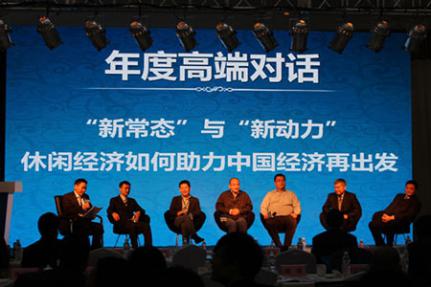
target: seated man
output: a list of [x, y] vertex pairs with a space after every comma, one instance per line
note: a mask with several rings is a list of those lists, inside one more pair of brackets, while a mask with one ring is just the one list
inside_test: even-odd
[[146, 246], [152, 246], [152, 235], [149, 223], [144, 220], [144, 216], [145, 212], [133, 198], [129, 198], [129, 194], [131, 189], [131, 184], [127, 181], [122, 181], [119, 185], [119, 196], [110, 199], [110, 203], [107, 212], [108, 218], [114, 225], [114, 231], [120, 233], [129, 233], [133, 249], [138, 247], [138, 235], [143, 234]]
[[74, 181], [74, 190], [71, 192], [64, 195], [62, 199], [63, 216], [73, 221], [73, 233], [78, 236], [87, 239], [89, 235], [93, 235], [91, 247], [93, 249], [101, 248], [103, 244], [103, 227], [101, 223], [92, 222], [92, 219], [82, 217], [92, 206], [89, 196], [86, 194], [87, 182], [85, 179], [81, 178]]
[[323, 227], [328, 230], [329, 226], [327, 222], [327, 216], [330, 210], [336, 210], [340, 211], [343, 215], [343, 219], [342, 229], [348, 232], [354, 231], [359, 220], [361, 218], [362, 212], [361, 206], [355, 194], [347, 191], [346, 188], [346, 181], [343, 179], [337, 179], [334, 183], [334, 192], [329, 194], [326, 201], [323, 206], [323, 210], [320, 216], [320, 220]]
[[[405, 184], [405, 189], [404, 193], [397, 194], [389, 206], [385, 209], [374, 214], [371, 222], [369, 223], [369, 227], [374, 239], [376, 246], [386, 245], [391, 246], [393, 245], [394, 237], [395, 233], [401, 228], [409, 226], [411, 222], [413, 222], [420, 210], [421, 205], [416, 195], [417, 185], [416, 181], [410, 180]], [[382, 234], [386, 235], [387, 242], [385, 243]]]
[[[291, 244], [297, 225], [299, 217], [301, 213], [301, 205], [294, 191], [286, 190], [286, 177], [282, 174], [278, 174], [274, 176], [275, 190], [268, 192], [264, 198], [261, 205], [261, 213], [264, 225], [276, 246], [283, 250], [287, 250]], [[285, 234], [284, 245], [281, 243], [278, 232], [284, 232]]]
[[174, 225], [180, 229], [182, 234], [183, 240], [183, 244], [186, 245], [189, 243], [190, 236], [197, 244], [205, 240], [198, 235], [195, 229], [195, 219], [202, 215], [200, 204], [198, 198], [191, 196], [190, 191], [190, 181], [184, 180], [179, 183], [179, 190], [181, 194], [180, 196], [175, 196], [172, 200], [169, 210], [170, 215], [174, 217]]
[[[334, 268], [340, 270], [341, 257], [346, 250], [351, 256], [353, 255], [358, 247], [356, 237], [349, 233], [343, 229], [344, 220], [342, 212], [335, 209], [333, 209], [328, 212], [326, 220], [328, 226], [328, 230], [315, 236], [312, 241], [312, 254], [316, 257], [317, 263], [324, 263], [330, 272]], [[338, 255], [339, 259], [334, 257]]]
[[245, 191], [240, 190], [240, 182], [238, 178], [231, 178], [229, 182], [229, 190], [223, 192], [219, 197], [216, 204], [216, 211], [221, 214], [220, 220], [222, 224], [226, 227], [228, 233], [239, 232], [246, 233], [248, 228], [248, 224], [246, 218], [252, 210], [252, 203], [250, 198]]
[[56, 214], [50, 213], [46, 213], [39, 217], [38, 226], [39, 232], [41, 236], [40, 240], [23, 249], [23, 257], [21, 265], [23, 267], [33, 267], [44, 268], [48, 266], [52, 268], [58, 267], [57, 263], [60, 258], [61, 242], [58, 238], [59, 219]]

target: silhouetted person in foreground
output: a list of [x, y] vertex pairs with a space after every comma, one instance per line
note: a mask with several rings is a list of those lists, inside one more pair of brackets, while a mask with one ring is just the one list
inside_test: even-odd
[[431, 260], [430, 262], [431, 254], [431, 215], [427, 215], [419, 218], [414, 224], [415, 241], [408, 245], [409, 262], [408, 271], [409, 278], [414, 282], [414, 286], [431, 286]]
[[164, 272], [162, 280], [158, 286], [177, 286], [204, 287], [204, 284], [200, 276], [193, 271], [189, 269], [182, 267], [178, 266], [174, 266], [169, 268]]
[[49, 212], [44, 214], [39, 218], [38, 223], [38, 229], [41, 236], [40, 239], [24, 249], [23, 254], [22, 267], [34, 267], [43, 268], [47, 267], [56, 268], [60, 256], [61, 242], [58, 238], [59, 222], [58, 216], [54, 214]]
[[129, 270], [130, 278], [131, 282], [145, 282], [145, 286], [158, 286], [160, 283], [163, 274], [166, 270], [167, 266], [164, 256], [161, 251], [154, 247], [148, 246], [144, 246], [136, 249], [132, 252], [129, 258]]
[[14, 287], [30, 287], [37, 286], [52, 287], [56, 286], [69, 287], [76, 287], [85, 286], [86, 280], [84, 273], [87, 263], [89, 251], [89, 246], [88, 241], [78, 237], [68, 237], [63, 240], [60, 255], [60, 263], [58, 268], [41, 272], [24, 274], [18, 277], [15, 283]]
[[374, 250], [373, 263], [371, 264], [371, 268], [361, 279], [360, 286], [389, 286], [393, 287], [404, 286], [417, 286], [415, 285], [411, 285], [407, 277], [403, 272], [401, 268], [399, 254], [397, 250], [391, 247], [381, 247]]
[[340, 269], [341, 258], [346, 250], [350, 255], [354, 253], [358, 246], [356, 237], [346, 231], [342, 228], [344, 221], [342, 212], [332, 209], [327, 214], [326, 218], [328, 226], [328, 230], [317, 235], [313, 239], [312, 248], [312, 252], [315, 256], [318, 264], [324, 264], [327, 266], [327, 270], [330, 271], [333, 269]]
[[106, 257], [108, 258], [103, 258], [98, 261], [95, 272], [95, 283], [94, 287], [115, 287], [126, 286], [129, 282], [127, 281], [129, 277], [129, 266], [127, 260], [122, 258], [110, 257]]
[[243, 233], [231, 233], [222, 237], [217, 243], [214, 249], [214, 254], [212, 264], [212, 279], [226, 286], [262, 286], [255, 282], [255, 277], [262, 267], [264, 257], [262, 249], [252, 237]]

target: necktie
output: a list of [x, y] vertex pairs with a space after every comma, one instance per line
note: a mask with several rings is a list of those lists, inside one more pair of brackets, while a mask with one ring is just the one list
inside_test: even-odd
[[183, 204], [182, 208], [183, 210], [188, 211], [189, 205], [189, 199], [187, 199], [183, 198]]
[[342, 203], [343, 199], [342, 196], [338, 196], [338, 210], [341, 211]]

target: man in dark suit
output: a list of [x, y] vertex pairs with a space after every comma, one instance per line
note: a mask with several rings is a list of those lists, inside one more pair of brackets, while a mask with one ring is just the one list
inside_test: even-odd
[[[199, 200], [195, 197], [191, 196], [190, 191], [191, 189], [189, 181], [184, 180], [179, 183], [179, 190], [181, 194], [180, 196], [175, 196], [172, 200], [169, 210], [170, 216], [175, 217], [174, 221], [174, 225], [181, 230], [182, 235], [183, 239], [183, 244], [188, 245], [190, 236], [197, 244], [205, 240], [198, 235], [195, 226], [195, 222], [201, 218], [202, 212], [200, 206]], [[199, 225], [203, 225], [200, 222]]]
[[131, 186], [130, 182], [122, 181], [119, 185], [119, 196], [111, 198], [107, 212], [108, 218], [114, 225], [115, 232], [122, 233], [129, 233], [133, 249], [138, 247], [138, 243], [137, 239], [139, 234], [143, 234], [145, 241], [145, 246], [152, 246], [152, 235], [149, 222], [149, 217], [145, 215], [145, 211], [138, 204], [135, 199], [129, 197]]
[[410, 179], [405, 185], [405, 189], [404, 193], [397, 194], [389, 206], [385, 210], [374, 213], [372, 221], [369, 223], [369, 227], [377, 246], [385, 245], [385, 243], [382, 235], [385, 234], [387, 240], [386, 245], [391, 246], [393, 245], [395, 232], [403, 227], [409, 226], [411, 222], [413, 222], [420, 210], [421, 205], [416, 195], [417, 185], [416, 181]]
[[358, 247], [356, 237], [342, 229], [344, 222], [343, 213], [335, 209], [331, 209], [328, 213], [326, 218], [328, 226], [328, 230], [315, 236], [312, 241], [312, 253], [316, 258], [318, 263], [325, 264], [329, 270], [336, 269], [340, 269], [341, 258], [346, 251], [352, 256]]
[[320, 220], [323, 227], [328, 230], [329, 226], [327, 221], [327, 217], [328, 213], [332, 210], [336, 210], [340, 211], [343, 215], [343, 223], [341, 229], [348, 232], [354, 231], [356, 228], [356, 226], [362, 215], [362, 211], [361, 206], [355, 194], [347, 191], [345, 186], [347, 185], [345, 180], [340, 178], [334, 181], [334, 192], [329, 194], [326, 201], [323, 206], [323, 210], [320, 216]]
[[103, 244], [103, 228], [102, 224], [94, 222], [89, 218], [84, 218], [83, 216], [92, 206], [89, 196], [86, 194], [87, 184], [87, 180], [81, 178], [74, 181], [74, 190], [71, 192], [64, 195], [62, 199], [62, 204], [63, 214], [66, 219], [71, 219], [73, 222], [73, 234], [81, 237], [87, 239], [89, 235], [93, 235], [91, 248], [94, 249], [101, 248]]

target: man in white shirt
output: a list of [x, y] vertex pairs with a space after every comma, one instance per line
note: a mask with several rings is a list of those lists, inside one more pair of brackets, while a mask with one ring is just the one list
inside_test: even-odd
[[[276, 246], [283, 250], [287, 250], [291, 244], [301, 213], [301, 205], [294, 191], [286, 190], [286, 177], [282, 174], [278, 174], [274, 176], [275, 189], [266, 194], [261, 205], [261, 214], [263, 225], [267, 230], [273, 241]], [[285, 237], [284, 244], [281, 243], [278, 233], [285, 233]]]

